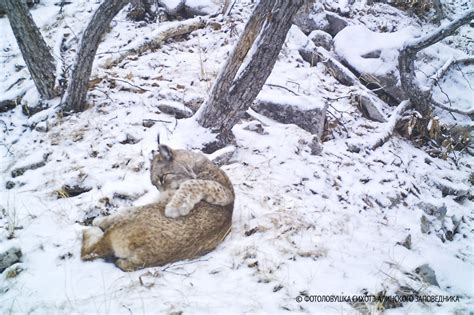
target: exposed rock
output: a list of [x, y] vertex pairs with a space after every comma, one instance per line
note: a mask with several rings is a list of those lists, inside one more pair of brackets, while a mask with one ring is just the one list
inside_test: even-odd
[[45, 133], [46, 132], [49, 130], [49, 125], [47, 121], [44, 121], [37, 123], [35, 127], [35, 129], [36, 131]]
[[151, 119], [143, 119], [142, 124], [144, 127], [149, 128], [153, 126], [158, 121]]
[[460, 220], [455, 216], [450, 217], [452, 218], [446, 218], [443, 222], [442, 226], [442, 230], [444, 233], [444, 238], [449, 241], [453, 241], [454, 240], [454, 236], [459, 233], [461, 223], [465, 220], [463, 216]]
[[449, 196], [464, 197], [464, 196], [468, 197], [470, 194], [470, 188], [466, 185], [462, 183], [455, 183], [445, 179], [437, 178], [432, 178], [432, 180], [436, 187], [437, 187], [441, 190], [443, 198], [444, 197]]
[[295, 96], [286, 95], [281, 97], [276, 97], [266, 93], [260, 93], [256, 101], [251, 107], [258, 113], [282, 123], [289, 124], [294, 124], [307, 131], [321, 138], [326, 117], [327, 104], [323, 104], [322, 100], [301, 95]]
[[294, 17], [292, 22], [299, 27], [305, 34], [309, 34], [314, 30], [322, 30], [327, 31], [329, 28], [329, 23], [326, 17], [326, 13], [323, 6], [318, 2], [312, 5], [303, 5], [302, 7]]
[[339, 32], [350, 24], [349, 20], [331, 12], [326, 12], [326, 18], [329, 24], [326, 30], [328, 33], [334, 37]]
[[314, 136], [312, 140], [308, 145], [311, 150], [311, 155], [319, 155], [322, 153], [323, 149], [321, 142], [318, 137]]
[[218, 150], [209, 155], [208, 158], [214, 163], [219, 166], [226, 165], [233, 156], [235, 152], [235, 147], [233, 146], [229, 146]]
[[204, 0], [195, 0], [191, 1], [186, 1], [183, 8], [187, 17], [201, 16], [213, 14], [217, 13], [219, 10], [219, 5], [217, 5], [218, 1]]
[[19, 248], [15, 246], [10, 246], [6, 251], [0, 252], [0, 273], [4, 271], [5, 269], [18, 262], [19, 262], [22, 256], [22, 252], [21, 252], [20, 248]]
[[33, 170], [44, 166], [49, 155], [50, 154], [43, 154], [42, 153], [41, 158], [37, 155], [32, 157], [31, 160], [24, 164], [25, 165], [18, 166], [12, 170], [11, 174], [13, 178], [23, 175], [27, 170]]
[[179, 102], [164, 100], [159, 102], [157, 106], [160, 111], [166, 114], [172, 115], [178, 119], [187, 118], [191, 117], [193, 114], [193, 112], [183, 104]]
[[64, 185], [57, 191], [56, 191], [58, 199], [65, 198], [74, 197], [92, 190], [92, 188], [90, 187], [83, 187], [79, 185]]
[[0, 112], [6, 112], [16, 107], [17, 103], [15, 100], [2, 100], [4, 101], [0, 101]]
[[23, 114], [29, 117], [33, 116], [35, 114], [48, 108], [49, 105], [46, 102], [40, 101], [37, 102], [32, 104], [28, 103], [29, 104], [22, 104], [22, 110]]
[[385, 122], [386, 120], [380, 108], [380, 102], [381, 102], [379, 98], [369, 94], [366, 94], [362, 93], [358, 95], [359, 105], [359, 107], [364, 116], [371, 119], [372, 120], [380, 122]]
[[257, 122], [250, 122], [245, 128], [244, 126], [244, 130], [252, 131], [262, 135], [264, 134], [268, 134], [269, 133], [265, 131], [261, 123]]
[[135, 144], [141, 141], [141, 139], [138, 139], [134, 136], [126, 132], [125, 139], [120, 141], [119, 143], [122, 144]]
[[415, 269], [415, 273], [419, 275], [423, 280], [425, 282], [429, 284], [434, 285], [439, 287], [438, 280], [437, 282], [435, 271], [427, 264], [423, 264]]
[[5, 186], [7, 190], [8, 189], [9, 191], [9, 189], [13, 189], [15, 186], [16, 185], [15, 182], [11, 181], [7, 181]]
[[447, 212], [447, 208], [444, 204], [440, 207], [428, 203], [422, 202], [418, 203], [417, 206], [427, 214], [435, 217], [441, 220], [445, 217]]
[[425, 234], [428, 234], [430, 231], [431, 225], [432, 225], [430, 221], [429, 221], [425, 215], [422, 215], [421, 219], [420, 220], [421, 232]]
[[364, 86], [362, 84], [354, 74], [337, 60], [324, 48], [320, 46], [315, 47], [313, 43], [313, 47], [309, 46], [302, 47], [299, 52], [303, 59], [313, 65], [319, 62], [323, 63], [331, 75], [342, 84], [349, 86], [355, 86], [360, 87], [360, 91], [357, 96], [359, 101], [359, 107], [364, 116], [372, 120], [380, 122], [385, 122], [386, 120], [385, 116], [382, 111], [382, 108], [387, 106], [384, 102], [371, 91]]
[[396, 244], [403, 246], [408, 249], [411, 250], [412, 246], [411, 234], [408, 234], [408, 235], [403, 242], [399, 242]]
[[158, 3], [164, 8], [166, 13], [170, 15], [185, 18], [189, 18], [200, 15], [207, 15], [217, 13], [219, 9], [218, 1], [212, 0], [195, 0], [191, 1], [183, 0], [158, 0]]
[[205, 99], [203, 96], [195, 94], [186, 94], [183, 98], [183, 102], [186, 107], [190, 109], [194, 113], [198, 110], [203, 103], [204, 103]]
[[333, 48], [333, 40], [330, 34], [320, 30], [313, 30], [308, 36], [316, 46], [320, 46], [324, 48], [329, 51]]
[[[353, 25], [346, 28], [334, 37], [334, 50], [342, 62], [348, 67], [368, 86], [375, 88], [382, 88], [385, 93], [396, 102], [400, 102], [408, 98], [399, 83], [399, 70], [397, 69], [398, 59], [398, 50], [406, 40], [415, 36], [414, 28], [408, 28], [401, 31], [389, 33], [381, 33], [375, 32], [362, 25]], [[363, 41], [364, 45], [353, 45], [351, 44]]]

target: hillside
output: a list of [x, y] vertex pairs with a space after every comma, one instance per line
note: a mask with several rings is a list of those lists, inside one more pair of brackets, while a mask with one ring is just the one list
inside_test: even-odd
[[[89, 110], [63, 117], [59, 108], [60, 98], [48, 102], [49, 108], [29, 116], [21, 105], [0, 114], [0, 254], [13, 247], [21, 249], [22, 261], [3, 272], [0, 279], [0, 314], [53, 314], [258, 313], [363, 314], [383, 312], [387, 314], [469, 314], [474, 308], [473, 156], [470, 150], [449, 152], [446, 159], [431, 156], [427, 149], [396, 133], [375, 151], [363, 146], [382, 132], [386, 125], [366, 118], [357, 106], [353, 87], [338, 82], [322, 63], [311, 64], [303, 60], [299, 51], [307, 38], [295, 25], [290, 31], [276, 65], [259, 97], [278, 100], [296, 94], [313, 99], [313, 106], [329, 106], [320, 156], [311, 154], [312, 135], [294, 124], [281, 124], [252, 111], [233, 130], [237, 140], [231, 158], [222, 166], [234, 185], [236, 196], [232, 232], [216, 250], [198, 259], [127, 273], [102, 260], [84, 262], [79, 259], [82, 230], [95, 216], [113, 213], [121, 208], [146, 204], [158, 199], [159, 193], [149, 180], [149, 162], [159, 133], [161, 141], [175, 148], [201, 150], [213, 135], [190, 118], [177, 119], [158, 108], [163, 105], [193, 109], [203, 102], [252, 10], [252, 0], [237, 1], [228, 17], [219, 16], [192, 33], [165, 42], [158, 48], [125, 58], [116, 65], [108, 65], [117, 54], [178, 21], [147, 23], [129, 21], [126, 9], [118, 14], [98, 50], [88, 96]], [[367, 28], [336, 39], [350, 58], [369, 44], [359, 32], [397, 32], [391, 43], [430, 31], [438, 26], [415, 15], [381, 3], [349, 2], [328, 0], [324, 9], [343, 12], [353, 25]], [[81, 33], [97, 6], [97, 1], [78, 0], [59, 11], [53, 0], [44, 0], [30, 11], [48, 43], [65, 68], [72, 63]], [[0, 81], [1, 101], [23, 95], [22, 104], [35, 104], [40, 99], [23, 60], [6, 17], [0, 17]], [[429, 77], [449, 59], [473, 55], [473, 22], [444, 41], [428, 48], [418, 67]], [[453, 68], [443, 79], [442, 88], [433, 94], [440, 99], [448, 92], [454, 105], [472, 110], [474, 67], [471, 63], [460, 71]], [[297, 302], [297, 296], [404, 296], [418, 297], [443, 296], [459, 297], [459, 301], [389, 303]], [[467, 116], [440, 110], [436, 112], [442, 121], [473, 126]], [[451, 18], [468, 9], [468, 1], [449, 1], [446, 12]], [[385, 107], [382, 111], [388, 118], [394, 107]], [[387, 40], [376, 42], [388, 50]]]

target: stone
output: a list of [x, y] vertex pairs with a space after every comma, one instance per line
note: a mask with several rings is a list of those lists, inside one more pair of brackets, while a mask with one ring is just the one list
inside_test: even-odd
[[406, 248], [410, 250], [411, 250], [412, 246], [411, 234], [408, 234], [408, 235], [403, 242], [399, 243], [401, 242], [396, 243], [398, 244], [405, 247]]
[[23, 159], [18, 160], [13, 169], [11, 173], [13, 178], [23, 175], [27, 170], [33, 170], [44, 166], [50, 154], [51, 153], [44, 152], [38, 151], [40, 152], [35, 152], [31, 154]]
[[324, 127], [326, 116], [327, 105], [320, 99], [301, 95], [295, 96], [285, 95], [281, 97], [275, 97], [272, 95], [265, 93], [260, 93], [256, 101], [251, 107], [257, 112], [262, 115], [284, 124], [294, 124], [316, 136], [321, 137]]
[[326, 18], [329, 24], [326, 31], [331, 35], [334, 37], [339, 32], [350, 24], [349, 20], [331, 12], [326, 12]]
[[360, 109], [364, 116], [372, 120], [385, 123], [386, 119], [382, 113], [381, 108], [380, 99], [371, 95], [367, 93], [360, 93], [358, 97]]
[[315, 45], [318, 46], [322, 47], [329, 51], [333, 48], [333, 40], [330, 34], [325, 32], [321, 30], [313, 30], [308, 36]]
[[311, 151], [311, 155], [321, 155], [322, 151], [323, 151], [323, 147], [320, 140], [319, 141], [319, 137], [315, 136], [314, 136], [312, 140], [308, 145]]
[[16, 168], [13, 170], [12, 170], [11, 174], [13, 178], [23, 175], [27, 170], [32, 170], [45, 166], [45, 160], [39, 162], [30, 164], [26, 166], [18, 168]]
[[213, 0], [195, 0], [191, 1], [181, 0], [158, 0], [158, 3], [164, 8], [166, 13], [172, 16], [176, 16], [184, 18], [188, 18], [196, 16], [201, 16], [205, 15], [214, 14], [218, 12], [219, 8], [217, 1]]
[[19, 248], [15, 246], [10, 246], [6, 251], [0, 252], [0, 273], [2, 272], [9, 267], [18, 262], [19, 262], [22, 256], [22, 252], [21, 252], [20, 248]]
[[329, 23], [326, 17], [326, 14], [322, 5], [319, 2], [312, 5], [303, 5], [301, 9], [297, 12], [293, 19], [293, 23], [301, 29], [305, 34], [309, 34], [314, 30], [323, 30], [325, 31], [329, 29]]
[[422, 215], [421, 220], [420, 218], [420, 223], [421, 231], [422, 233], [427, 234], [430, 232], [431, 225], [432, 225], [430, 221], [429, 221], [425, 215]]
[[0, 101], [0, 112], [6, 112], [10, 110], [15, 108], [17, 104], [16, 101], [12, 100], [2, 100], [4, 101]]
[[29, 117], [33, 116], [35, 114], [44, 110], [48, 108], [49, 105], [46, 102], [40, 101], [37, 102], [32, 104], [22, 104], [22, 110], [23, 114]]
[[183, 104], [179, 102], [173, 101], [164, 100], [159, 102], [157, 106], [160, 111], [166, 114], [174, 116], [177, 119], [188, 118], [192, 116], [193, 115], [193, 111], [188, 108]]
[[447, 213], [447, 209], [446, 205], [443, 204], [443, 205], [439, 207], [432, 204], [427, 203], [423, 202], [421, 202], [416, 205], [428, 215], [433, 216], [441, 220], [445, 217]]
[[152, 127], [157, 121], [152, 119], [143, 119], [142, 123], [143, 127], [148, 128]]
[[86, 186], [84, 187], [80, 185], [67, 185], [67, 184], [60, 187], [62, 188], [56, 191], [56, 192], [58, 199], [74, 197], [92, 190], [92, 187], [88, 187]]
[[427, 264], [423, 264], [415, 269], [415, 273], [419, 275], [422, 279], [425, 282], [432, 285], [439, 287], [439, 284], [436, 277], [435, 271]]
[[46, 133], [49, 129], [49, 125], [47, 121], [41, 121], [43, 122], [40, 122], [35, 126], [35, 130], [39, 132]]

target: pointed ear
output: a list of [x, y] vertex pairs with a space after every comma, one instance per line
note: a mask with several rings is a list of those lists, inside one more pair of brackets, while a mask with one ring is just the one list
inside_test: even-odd
[[173, 156], [173, 151], [169, 146], [163, 145], [158, 145], [159, 153], [164, 159], [169, 161], [172, 160]]

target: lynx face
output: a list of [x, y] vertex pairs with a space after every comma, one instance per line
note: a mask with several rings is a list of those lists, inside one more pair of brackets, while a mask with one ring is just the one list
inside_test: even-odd
[[177, 190], [181, 185], [181, 184], [187, 180], [197, 178], [193, 171], [192, 167], [187, 159], [179, 159], [175, 158], [172, 150], [166, 146], [160, 145], [158, 152], [153, 152], [153, 158], [151, 164], [151, 181], [159, 190], [161, 192], [172, 190]]

